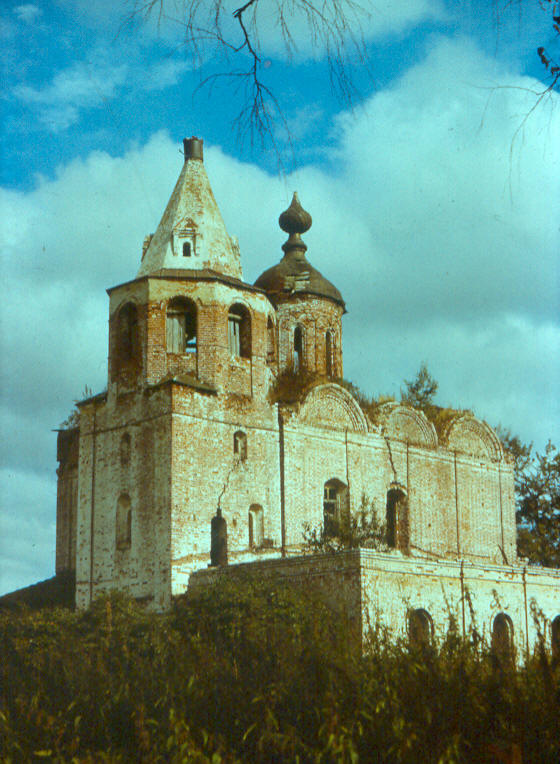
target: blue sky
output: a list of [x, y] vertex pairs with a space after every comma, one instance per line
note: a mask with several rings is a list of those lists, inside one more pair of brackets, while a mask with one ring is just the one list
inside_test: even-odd
[[[194, 92], [204, 77], [225, 71], [228, 64], [213, 48], [195, 63], [184, 50], [176, 5], [166, 5], [162, 23], [125, 24], [131, 6], [103, 0], [59, 0], [55, 2], [3, 3], [0, 19], [3, 76], [0, 210], [5, 298], [2, 305], [2, 523], [0, 531], [0, 592], [50, 576], [54, 569], [56, 486], [56, 430], [86, 386], [97, 392], [106, 384], [107, 302], [105, 288], [134, 277], [144, 236], [155, 229], [181, 167], [181, 139], [194, 134], [204, 138], [207, 169], [230, 234], [239, 236], [245, 279], [251, 281], [280, 258], [283, 235], [276, 222], [295, 189], [315, 222], [306, 237], [309, 259], [340, 288], [350, 311], [344, 322], [344, 374], [368, 392], [398, 395], [403, 378], [412, 378], [423, 360], [440, 383], [438, 403], [471, 408], [492, 425], [501, 423], [541, 450], [549, 437], [559, 442], [560, 336], [559, 318], [560, 96], [550, 93], [532, 110], [547, 81], [535, 49], [541, 44], [560, 59], [548, 15], [535, 3], [449, 3], [426, 0], [369, 3], [362, 25], [372, 76], [354, 61], [359, 92], [352, 110], [331, 91], [323, 50], [313, 48], [303, 19], [291, 20], [296, 47], [290, 60], [282, 46], [268, 0], [260, 0], [259, 35], [264, 75], [281, 106], [292, 137], [294, 168], [286, 132], [278, 122], [273, 134], [278, 148], [239, 142], [233, 122], [244, 102], [230, 82]], [[235, 43], [235, 27], [226, 23], [225, 31]], [[277, 175], [279, 156], [287, 172]]]

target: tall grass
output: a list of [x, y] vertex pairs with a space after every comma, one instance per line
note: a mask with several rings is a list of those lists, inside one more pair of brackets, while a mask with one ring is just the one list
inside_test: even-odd
[[133, 601], [118, 595], [99, 601], [86, 613], [52, 610], [11, 612], [0, 615], [1, 682], [0, 731], [2, 761], [158, 762], [493, 762], [500, 750], [518, 750], [526, 762], [559, 762], [560, 718], [560, 670], [543, 650], [528, 659], [522, 668], [497, 660], [485, 646], [465, 641], [451, 629], [444, 644], [414, 648], [373, 624], [363, 652], [356, 649], [356, 634], [316, 600], [288, 588], [244, 582], [226, 582], [178, 601], [169, 615], [148, 614]]

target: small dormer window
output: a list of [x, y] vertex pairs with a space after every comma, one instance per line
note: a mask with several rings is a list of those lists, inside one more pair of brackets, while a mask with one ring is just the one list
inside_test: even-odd
[[191, 243], [189, 242], [184, 242], [182, 246], [182, 253], [183, 257], [191, 257]]

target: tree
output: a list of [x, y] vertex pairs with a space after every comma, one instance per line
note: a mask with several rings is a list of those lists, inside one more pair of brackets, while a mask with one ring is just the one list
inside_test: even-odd
[[401, 389], [401, 400], [414, 406], [421, 409], [425, 409], [433, 405], [433, 399], [438, 389], [438, 383], [431, 375], [428, 370], [426, 363], [423, 362], [414, 380], [404, 380], [406, 390]]
[[[369, 71], [368, 56], [361, 26], [370, 14], [358, 0], [329, 0], [325, 2], [310, 0], [249, 0], [233, 9], [221, 0], [178, 0], [174, 7], [179, 15], [179, 19], [171, 19], [184, 27], [183, 42], [187, 55], [198, 65], [216, 56], [223, 59], [223, 70], [209, 75], [201, 81], [201, 86], [212, 86], [222, 79], [241, 92], [242, 107], [234, 121], [241, 141], [248, 136], [252, 145], [257, 137], [263, 145], [268, 140], [275, 146], [275, 134], [278, 121], [287, 128], [282, 111], [273, 92], [266, 82], [266, 70], [270, 65], [260, 41], [260, 31], [266, 20], [267, 25], [278, 30], [287, 56], [291, 59], [297, 50], [294, 28], [298, 23], [306, 28], [307, 38], [316, 52], [327, 60], [332, 87], [346, 104], [352, 104], [356, 94], [356, 69]], [[170, 19], [165, 0], [132, 0], [131, 22], [139, 18], [144, 21], [156, 14], [159, 22]]]
[[336, 532], [331, 532], [322, 525], [318, 529], [311, 527], [308, 523], [304, 524], [303, 533], [304, 543], [307, 548], [315, 553], [330, 552], [335, 552], [347, 549], [368, 548], [380, 551], [387, 551], [387, 544], [386, 540], [387, 532], [385, 524], [379, 521], [373, 501], [362, 495], [360, 507], [356, 513], [349, 511], [342, 513]]
[[516, 504], [516, 516], [518, 527], [518, 553], [532, 562], [546, 566], [560, 567], [560, 451], [549, 441], [543, 454], [537, 454], [524, 462], [521, 457], [515, 470]]

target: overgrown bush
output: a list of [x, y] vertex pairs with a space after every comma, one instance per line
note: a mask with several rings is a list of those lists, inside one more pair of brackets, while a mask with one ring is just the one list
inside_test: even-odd
[[355, 635], [318, 602], [303, 592], [241, 580], [223, 583], [177, 601], [169, 615], [150, 615], [134, 602], [118, 595], [99, 601], [86, 613], [52, 610], [0, 614], [1, 666], [0, 749], [1, 761], [118, 762], [472, 762], [497, 761], [492, 751], [517, 745], [525, 762], [558, 762], [560, 674], [544, 651], [530, 658], [522, 669], [500, 664], [485, 648], [460, 638], [452, 627], [443, 645], [413, 648], [374, 623], [362, 654], [355, 650]]

